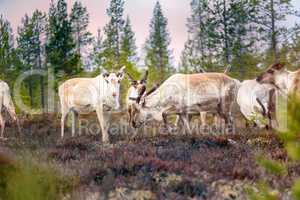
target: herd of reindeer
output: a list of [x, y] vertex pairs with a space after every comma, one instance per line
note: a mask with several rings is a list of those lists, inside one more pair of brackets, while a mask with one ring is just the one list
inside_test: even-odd
[[[299, 93], [300, 70], [293, 72], [287, 70], [284, 64], [277, 63], [272, 65], [260, 75], [254, 79], [241, 82], [222, 73], [174, 74], [162, 83], [150, 89], [147, 88], [148, 70], [141, 80], [136, 80], [127, 72], [124, 66], [117, 72], [110, 73], [105, 70], [98, 76], [94, 78], [76, 78], [68, 80], [59, 86], [58, 91], [61, 108], [61, 137], [64, 138], [64, 127], [66, 119], [69, 113], [73, 113], [72, 136], [74, 136], [76, 127], [74, 118], [78, 117], [78, 114], [84, 112], [96, 112], [101, 128], [103, 142], [109, 142], [109, 137], [110, 113], [115, 110], [119, 110], [121, 106], [119, 102], [121, 81], [127, 75], [131, 85], [127, 93], [126, 104], [129, 125], [136, 130], [149, 122], [154, 120], [163, 123], [166, 129], [169, 130], [168, 116], [176, 116], [176, 126], [191, 134], [190, 122], [193, 115], [200, 115], [202, 123], [205, 123], [206, 114], [209, 113], [214, 115], [216, 119], [222, 120], [225, 124], [229, 124], [233, 123], [233, 114], [234, 110], [238, 110], [245, 118], [247, 122], [254, 122], [259, 128], [270, 128], [274, 127], [276, 107], [276, 96], [280, 94], [287, 95], [291, 93]], [[9, 85], [2, 81], [0, 83], [0, 113], [4, 106], [12, 118], [17, 122], [18, 120], [10, 93]], [[5, 122], [2, 115], [0, 114], [1, 138], [4, 138], [4, 132]], [[268, 123], [263, 123], [258, 116], [267, 119]], [[19, 122], [17, 124], [20, 131]]]

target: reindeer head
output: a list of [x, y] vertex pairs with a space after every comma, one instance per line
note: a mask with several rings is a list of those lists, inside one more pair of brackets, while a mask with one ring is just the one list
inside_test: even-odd
[[146, 98], [154, 92], [156, 91], [159, 86], [157, 85], [152, 88], [152, 89], [147, 92], [146, 92], [135, 101], [132, 103], [128, 105], [129, 123], [132, 127], [137, 128], [138, 128], [144, 124], [154, 119], [158, 120], [159, 117], [160, 119], [161, 114], [159, 114], [146, 106]]
[[127, 73], [129, 81], [131, 82], [131, 86], [128, 91], [129, 91], [129, 93], [128, 97], [130, 101], [134, 101], [138, 103], [139, 103], [142, 97], [146, 91], [146, 87], [148, 76], [148, 72], [147, 70], [141, 80], [137, 80], [133, 79], [133, 77], [128, 73]]
[[258, 76], [256, 80], [261, 84], [271, 84], [276, 86], [276, 81], [278, 77], [278, 76], [282, 75], [285, 71], [285, 65], [281, 63], [278, 63], [271, 65], [267, 70], [260, 75]]
[[119, 96], [120, 88], [120, 84], [122, 80], [124, 77], [125, 70], [125, 66], [124, 66], [116, 73], [114, 72], [110, 73], [104, 69], [102, 72], [102, 76], [106, 82], [109, 86], [108, 88], [114, 98], [118, 97]]
[[147, 112], [143, 109], [141, 105], [137, 103], [133, 103], [128, 106], [129, 119], [129, 124], [134, 128], [138, 128], [145, 124], [147, 117]]

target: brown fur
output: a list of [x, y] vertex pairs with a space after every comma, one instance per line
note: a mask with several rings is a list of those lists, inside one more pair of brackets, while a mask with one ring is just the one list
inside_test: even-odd
[[204, 73], [200, 74], [193, 74], [181, 76], [181, 79], [185, 82], [192, 88], [199, 88], [199, 86], [203, 85], [203, 86], [211, 83], [214, 84], [218, 84], [218, 86], [224, 84], [228, 83], [230, 76], [229, 78], [226, 74], [214, 73]]
[[277, 63], [273, 64], [270, 68], [280, 71], [278, 70], [280, 70], [284, 68], [285, 66], [285, 64], [283, 63]]

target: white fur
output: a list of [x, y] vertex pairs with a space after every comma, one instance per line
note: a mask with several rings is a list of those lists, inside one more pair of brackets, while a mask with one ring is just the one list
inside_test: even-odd
[[[61, 137], [64, 138], [64, 124], [67, 114], [71, 111], [78, 113], [96, 111], [97, 115], [102, 131], [102, 138], [103, 142], [109, 142], [108, 132], [109, 124], [109, 114], [105, 111], [112, 109], [119, 109], [120, 105], [119, 103], [120, 89], [120, 82], [123, 77], [118, 77], [115, 73], [111, 73], [108, 77], [104, 77], [102, 74], [94, 78], [80, 78], [68, 80], [59, 87], [59, 94], [61, 105], [61, 111], [62, 115], [61, 122]], [[72, 136], [74, 136], [75, 132], [75, 123], [73, 119]], [[120, 71], [123, 73], [124, 68]]]
[[244, 81], [243, 81], [238, 91], [237, 98], [237, 102], [239, 105], [241, 111], [245, 118], [249, 120], [254, 120], [254, 121], [259, 127], [263, 128], [265, 126], [264, 125], [261, 120], [263, 118], [262, 114], [263, 110], [262, 108], [257, 101], [257, 98], [261, 101], [264, 106], [266, 110], [267, 113], [268, 111], [269, 95], [269, 91], [274, 87], [268, 84], [260, 84], [255, 80], [246, 80]]
[[[185, 126], [190, 133], [190, 129], [188, 124], [188, 120], [186, 116], [187, 113], [199, 113], [203, 112], [218, 113], [218, 106], [225, 97], [227, 97], [229, 92], [233, 92], [232, 88], [236, 86], [236, 82], [232, 79], [228, 77], [227, 78], [228, 83], [223, 84], [222, 79], [216, 79], [207, 83], [205, 78], [208, 73], [202, 74], [197, 74], [195, 78], [199, 78], [204, 77], [203, 81], [198, 85], [191, 88], [189, 86], [186, 82], [185, 76], [189, 76], [182, 74], [176, 74], [172, 76], [163, 83], [155, 92], [144, 99], [145, 103], [145, 107], [138, 106], [140, 111], [139, 116], [139, 124], [143, 123], [148, 120], [154, 119], [158, 121], [163, 121], [163, 114], [169, 115], [182, 113], [181, 117]], [[228, 105], [228, 112], [224, 114], [230, 115], [231, 107], [233, 102], [226, 102]], [[224, 77], [223, 74], [217, 74], [217, 76]]]
[[[16, 115], [15, 108], [13, 102], [11, 98], [10, 90], [8, 84], [3, 81], [0, 81], [0, 123], [1, 129], [0, 133], [1, 133], [0, 137], [4, 137], [4, 134], [5, 122], [1, 113], [3, 107], [5, 107], [12, 118], [14, 120], [18, 122], [18, 120]], [[19, 130], [20, 132], [19, 122], [18, 125]]]

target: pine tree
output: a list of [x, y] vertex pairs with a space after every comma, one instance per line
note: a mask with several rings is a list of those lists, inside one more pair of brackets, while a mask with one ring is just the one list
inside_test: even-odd
[[93, 41], [93, 49], [91, 57], [93, 65], [97, 67], [98, 70], [98, 68], [103, 66], [104, 59], [103, 54], [103, 37], [101, 31], [101, 29], [98, 29], [97, 34]]
[[184, 46], [184, 50], [182, 52], [181, 56], [180, 71], [185, 72], [183, 73], [196, 72], [205, 72], [206, 70], [201, 67], [205, 63], [199, 63], [199, 58], [197, 55], [196, 49], [194, 46], [194, 40], [193, 40], [189, 38], [186, 42]]
[[[35, 68], [38, 69], [45, 69], [44, 60], [45, 54], [44, 49], [45, 51], [45, 45], [44, 38], [46, 30], [46, 14], [38, 10], [36, 10], [33, 14], [32, 18], [33, 34], [33, 54], [35, 58]], [[40, 98], [42, 110], [44, 112], [46, 107], [45, 98], [46, 98], [45, 93], [45, 84], [44, 77], [40, 76], [39, 80], [40, 88]]]
[[186, 43], [184, 49], [182, 53], [181, 62], [182, 67], [184, 67], [186, 71], [192, 71], [196, 72], [203, 71], [213, 71], [211, 62], [214, 52], [218, 52], [214, 45], [216, 43], [215, 28], [216, 24], [212, 23], [212, 15], [209, 8], [209, 4], [207, 0], [192, 0], [190, 5], [191, 7], [192, 13], [188, 20], [187, 26], [188, 30], [189, 38]]
[[56, 5], [53, 0], [51, 2], [49, 13], [49, 20], [47, 38], [48, 39], [46, 47], [47, 59], [48, 62], [54, 70], [54, 74], [58, 75], [58, 72], [63, 72], [69, 75], [77, 73], [82, 69], [78, 67], [79, 63], [79, 56], [75, 52], [75, 44], [72, 35], [72, 29], [71, 24], [68, 17], [67, 9], [67, 5], [65, 0], [58, 0]]
[[103, 43], [103, 50], [102, 54], [105, 59], [102, 66], [108, 69], [116, 69], [120, 68], [121, 62], [121, 37], [124, 25], [123, 13], [124, 11], [124, 0], [111, 0], [110, 5], [110, 6], [107, 10], [107, 15], [108, 15], [110, 19], [108, 23], [105, 27], [104, 29], [105, 39]]
[[[27, 70], [32, 70], [34, 65], [34, 58], [35, 60], [33, 53], [33, 25], [29, 16], [26, 14], [24, 18], [22, 20], [22, 24], [18, 29], [18, 36], [17, 40], [18, 46], [18, 50], [17, 48], [18, 55], [23, 65], [22, 66], [22, 70], [26, 71]], [[33, 91], [33, 86], [32, 77], [29, 77], [29, 80], [27, 80], [28, 89], [29, 89], [30, 102], [30, 106], [33, 107], [34, 106]]]
[[168, 22], [166, 18], [163, 14], [161, 6], [159, 2], [157, 2], [154, 9], [153, 13], [153, 17], [150, 24], [150, 35], [146, 42], [145, 48], [146, 52], [146, 56], [145, 61], [146, 65], [154, 72], [158, 72], [159, 76], [158, 79], [163, 80], [167, 74], [170, 69], [171, 65], [171, 60], [170, 62], [171, 55], [171, 51], [169, 50], [170, 40], [170, 36], [167, 28]]
[[[22, 64], [21, 69], [23, 71], [31, 70], [36, 69], [43, 69], [42, 59], [43, 55], [43, 51], [42, 36], [45, 30], [45, 14], [37, 10], [36, 10], [30, 18], [27, 14], [22, 20], [22, 25], [18, 29], [18, 36], [17, 40], [18, 48], [17, 47], [18, 56]], [[28, 89], [29, 89], [30, 103], [31, 107], [35, 106], [34, 105], [34, 81], [35, 81], [34, 77], [30, 77], [27, 79]], [[44, 82], [43, 77], [40, 77], [41, 97], [41, 102], [42, 108], [45, 108], [44, 95]]]
[[291, 3], [291, 0], [259, 0], [259, 13], [257, 23], [260, 27], [260, 33], [263, 35], [262, 39], [267, 42], [272, 57], [276, 59], [279, 57], [278, 52], [279, 45], [284, 36], [287, 32], [287, 28], [285, 27], [283, 22], [285, 21], [287, 16], [295, 14], [295, 12]]
[[12, 68], [13, 61], [14, 47], [14, 41], [12, 31], [12, 29], [9, 22], [1, 15], [0, 16], [0, 62], [1, 76], [2, 76], [7, 73], [8, 70]]
[[133, 31], [132, 32], [131, 23], [129, 17], [127, 17], [121, 38], [121, 53], [122, 65], [129, 67], [135, 64], [136, 64], [137, 60], [137, 51], [136, 53], [137, 48], [135, 42], [135, 35]]
[[80, 1], [76, 1], [73, 6], [72, 11], [70, 16], [74, 41], [75, 41], [76, 45], [76, 50], [77, 54], [81, 56], [81, 58], [85, 47], [91, 43], [92, 41], [91, 33], [88, 31], [89, 19], [89, 15], [86, 7], [84, 7]]

